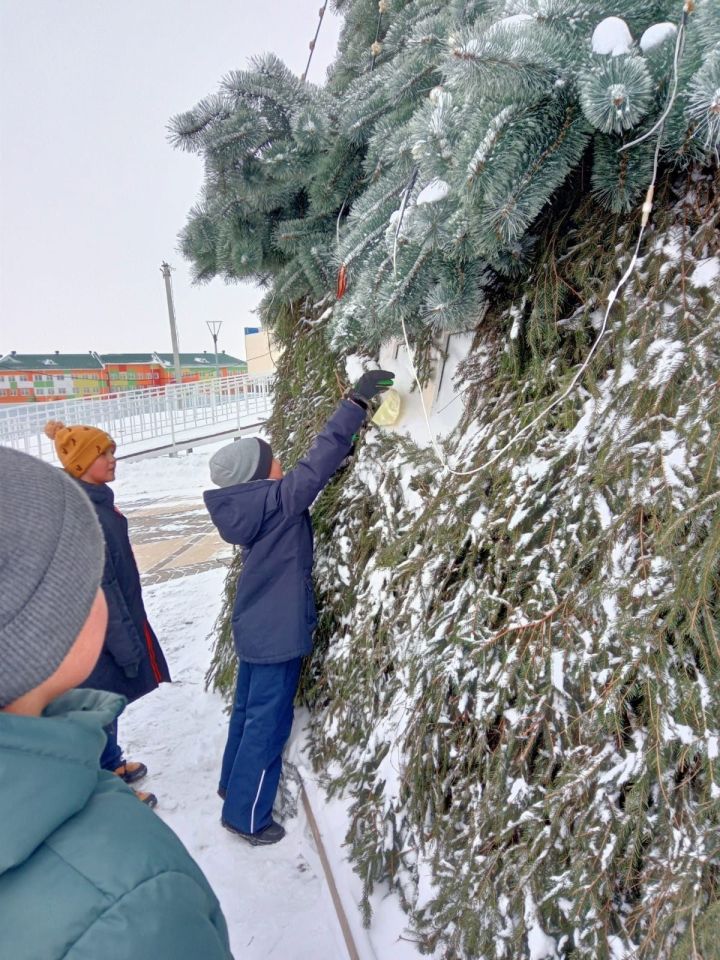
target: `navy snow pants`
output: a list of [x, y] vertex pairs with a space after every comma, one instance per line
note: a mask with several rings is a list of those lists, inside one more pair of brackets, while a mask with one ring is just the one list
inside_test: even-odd
[[270, 824], [273, 805], [280, 777], [282, 752], [291, 731], [293, 716], [293, 705], [303, 658], [296, 659], [272, 664], [257, 664], [240, 661], [235, 697], [221, 769], [220, 787], [226, 793], [222, 816], [227, 823], [245, 833], [256, 833]]
[[113, 772], [123, 763], [123, 749], [119, 746], [117, 737], [118, 729], [118, 722], [116, 718], [111, 724], [104, 728], [106, 735], [106, 745], [100, 757], [100, 765], [101, 769]]

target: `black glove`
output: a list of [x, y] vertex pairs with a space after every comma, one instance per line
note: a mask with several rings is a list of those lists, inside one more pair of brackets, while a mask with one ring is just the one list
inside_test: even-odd
[[381, 370], [372, 370], [363, 374], [351, 390], [350, 398], [359, 401], [365, 406], [379, 393], [393, 386], [394, 382], [394, 373], [389, 371]]

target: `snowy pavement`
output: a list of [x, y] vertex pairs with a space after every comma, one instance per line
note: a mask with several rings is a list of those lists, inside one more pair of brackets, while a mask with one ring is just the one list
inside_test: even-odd
[[175, 456], [163, 456], [131, 462], [120, 462], [118, 466], [118, 480], [114, 485], [117, 506], [128, 519], [134, 553], [145, 584], [153, 584], [227, 565], [232, 557], [232, 548], [219, 537], [205, 509], [201, 492], [209, 485], [208, 460], [212, 453], [228, 441], [224, 441]]
[[133, 531], [133, 550], [145, 584], [150, 584], [205, 571], [230, 562], [233, 549], [220, 538], [205, 509], [192, 503], [180, 502], [165, 502], [154, 506], [130, 507], [124, 511]]

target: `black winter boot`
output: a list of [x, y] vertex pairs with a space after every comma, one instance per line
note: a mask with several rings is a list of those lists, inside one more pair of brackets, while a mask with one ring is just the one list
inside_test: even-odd
[[221, 824], [229, 831], [239, 836], [252, 845], [268, 845], [276, 843], [284, 838], [286, 831], [282, 826], [271, 820], [270, 824], [261, 830], [255, 833], [245, 833], [222, 819]]

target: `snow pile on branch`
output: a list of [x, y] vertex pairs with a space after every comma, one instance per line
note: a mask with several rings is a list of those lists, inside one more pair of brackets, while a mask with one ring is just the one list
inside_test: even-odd
[[598, 24], [593, 32], [591, 44], [593, 52], [600, 55], [620, 56], [631, 52], [633, 41], [629, 29], [625, 21], [617, 17], [607, 17]]
[[448, 194], [450, 189], [448, 184], [441, 179], [435, 178], [423, 188], [417, 197], [415, 202], [417, 206], [428, 204], [435, 203], [445, 198]]
[[642, 35], [640, 41], [640, 48], [644, 53], [659, 46], [667, 40], [674, 38], [677, 32], [677, 28], [674, 24], [667, 22], [651, 25]]

